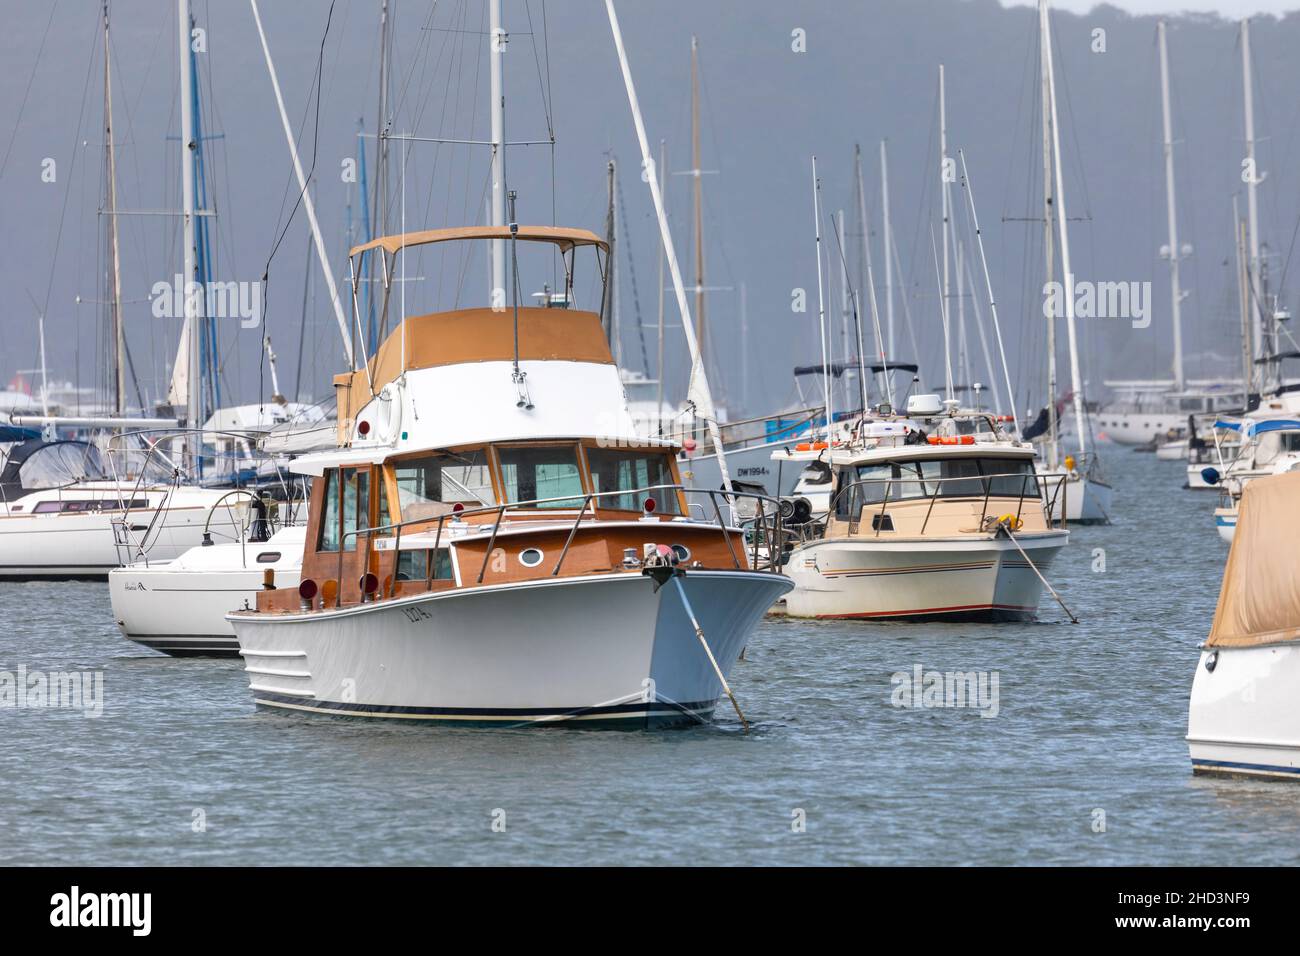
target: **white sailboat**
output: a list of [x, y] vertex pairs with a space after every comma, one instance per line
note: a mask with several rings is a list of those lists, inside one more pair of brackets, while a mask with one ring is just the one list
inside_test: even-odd
[[1059, 443], [1059, 422], [1056, 412], [1056, 313], [1048, 317], [1048, 427], [1039, 474], [1053, 487], [1059, 482], [1063, 491], [1052, 500], [1053, 519], [1086, 524], [1110, 522], [1112, 487], [1104, 478], [1098, 453], [1089, 447], [1090, 433], [1084, 401], [1076, 326], [1074, 280], [1071, 262], [1062, 165], [1049, 14], [1047, 0], [1040, 0], [1039, 7], [1043, 132], [1045, 250], [1047, 283], [1054, 282], [1053, 225], [1060, 245], [1063, 299], [1068, 341], [1075, 452], [1061, 457]]
[[[175, 427], [176, 420], [134, 418], [127, 416], [124, 339], [117, 224], [112, 83], [108, 5], [102, 11], [104, 71], [107, 227], [110, 262], [110, 318], [114, 372], [114, 415], [89, 417], [11, 415], [13, 425], [115, 431], [115, 436], [99, 445], [76, 441], [30, 440], [7, 453], [0, 489], [0, 577], [101, 577], [120, 564], [140, 559], [169, 560], [199, 543], [204, 516], [222, 492], [193, 487], [184, 480], [184, 462], [170, 462], [161, 447], [141, 439], [140, 429]], [[196, 141], [191, 104], [194, 65], [190, 56], [191, 23], [189, 0], [178, 0], [183, 143]], [[182, 148], [184, 282], [195, 279], [193, 157]], [[197, 382], [198, 352], [194, 335], [181, 336], [188, 350], [184, 364], [188, 380]], [[193, 463], [200, 445], [194, 414], [186, 440]], [[186, 329], [196, 307], [193, 296], [186, 296]]]

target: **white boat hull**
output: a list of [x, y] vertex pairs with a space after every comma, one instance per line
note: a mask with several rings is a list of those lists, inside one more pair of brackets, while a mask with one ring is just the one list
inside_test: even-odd
[[[746, 448], [727, 450], [726, 459], [729, 474], [733, 481], [763, 487], [763, 493], [773, 497], [782, 497], [792, 495], [803, 471], [803, 465], [795, 462], [772, 460], [772, 453], [783, 446], [778, 443], [752, 445]], [[684, 482], [688, 487], [717, 490], [723, 487], [720, 467], [716, 454], [683, 455], [678, 460]]]
[[[123, 519], [121, 510], [90, 511], [82, 513], [18, 513], [11, 507], [0, 510], [0, 578], [104, 578], [111, 569], [121, 566], [123, 557], [131, 554], [134, 542], [144, 541], [150, 562], [170, 561], [200, 543], [211, 505], [221, 496], [222, 492], [191, 488], [175, 490], [159, 514], [155, 509], [163, 494], [157, 492], [135, 493], [134, 498], [148, 497], [150, 508], [129, 511], [127, 521], [129, 530], [115, 529], [114, 521]], [[234, 502], [229, 516], [223, 512], [213, 518], [213, 529], [230, 533], [242, 502]], [[79, 498], [104, 497], [105, 492], [75, 494]], [[124, 493], [113, 491], [111, 497], [120, 498]], [[126, 541], [119, 541], [119, 535], [127, 535]]]
[[1169, 461], [1186, 460], [1188, 456], [1188, 443], [1186, 439], [1177, 439], [1179, 440], [1167, 441], [1158, 445], [1155, 452], [1157, 459]]
[[1141, 445], [1168, 433], [1169, 429], [1185, 426], [1187, 421], [1187, 413], [1179, 412], [1152, 413], [1114, 412], [1103, 409], [1095, 414], [1096, 427], [1110, 440], [1123, 445]]
[[[635, 727], [707, 721], [722, 689], [671, 582], [656, 592], [653, 580], [640, 574], [614, 573], [491, 587], [464, 588], [304, 614], [237, 613], [229, 616], [240, 643], [255, 703], [264, 707], [341, 716], [503, 725], [600, 724]], [[727, 675], [764, 611], [791, 586], [783, 576], [759, 572], [691, 570], [681, 579], [718, 665]]]
[[[800, 618], [935, 619], [1027, 620], [1036, 615], [1043, 584], [1012, 542], [1005, 538], [984, 537], [971, 539], [944, 538], [927, 540], [829, 539], [798, 546], [791, 554], [785, 570], [796, 586], [785, 600], [785, 614]], [[1068, 538], [1068, 532], [1056, 531], [1016, 536], [1035, 565], [1045, 573]]]
[[1216, 530], [1222, 540], [1226, 543], [1231, 544], [1235, 535], [1238, 514], [1236, 508], [1217, 508], [1214, 515]]
[[1064, 508], [1064, 521], [1080, 524], [1110, 524], [1112, 489], [1110, 485], [1075, 474], [1070, 475], [1058, 491], [1058, 482], [1063, 472], [1042, 471], [1039, 476], [1045, 480], [1048, 497], [1054, 496], [1052, 503], [1052, 522], [1061, 522]]
[[1187, 739], [1193, 772], [1300, 780], [1300, 645], [1292, 643], [1261, 647], [1217, 649], [1213, 672], [1205, 667], [1212, 650], [1203, 650], [1197, 665], [1190, 697]]

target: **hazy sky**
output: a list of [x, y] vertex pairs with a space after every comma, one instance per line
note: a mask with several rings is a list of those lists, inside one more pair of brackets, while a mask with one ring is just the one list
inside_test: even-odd
[[[1108, 0], [1108, 4], [1135, 15], [1174, 14], [1190, 12], [1207, 13], [1217, 13], [1225, 17], [1236, 18], [1264, 13], [1278, 15], [1300, 9], [1300, 0]], [[1100, 4], [1093, 0], [1054, 0], [1051, 7], [1079, 14], [1087, 14]], [[1036, 6], [1036, 0], [1001, 0], [1005, 6]]]
[[[853, 149], [862, 146], [868, 224], [877, 270], [881, 263], [879, 142], [888, 139], [893, 224], [903, 277], [894, 288], [899, 360], [920, 360], [932, 385], [942, 374], [941, 327], [929, 230], [938, 228], [937, 69], [947, 64], [950, 153], [966, 151], [1020, 406], [1042, 399], [1045, 362], [1038, 117], [1036, 21], [1032, 10], [988, 0], [624, 0], [618, 5], [651, 141], [666, 140], [671, 172], [689, 168], [691, 36], [700, 40], [704, 180], [708, 343], [720, 391], [734, 410], [767, 411], [794, 399], [790, 367], [819, 360], [810, 161], [817, 154], [825, 214], [845, 210], [848, 271], [860, 285]], [[60, 0], [55, 5], [0, 0], [0, 284], [6, 290], [0, 384], [38, 361], [36, 316], [44, 312], [50, 376], [104, 388], [106, 367], [102, 40], [97, 0]], [[255, 283], [271, 261], [263, 328], [219, 327], [225, 401], [252, 401], [270, 392], [260, 339], [272, 335], [284, 392], [325, 398], [343, 352], [301, 211], [289, 222], [297, 190], [248, 5], [240, 0], [193, 0], [209, 46], [198, 58], [214, 234], [214, 276]], [[1163, 174], [1154, 20], [1103, 7], [1083, 16], [1055, 14], [1066, 178], [1076, 275], [1100, 281], [1151, 282], [1153, 325], [1142, 331], [1112, 320], [1083, 323], [1084, 369], [1095, 395], [1103, 378], [1167, 375], [1170, 341]], [[604, 229], [607, 161], [612, 154], [622, 169], [622, 349], [626, 365], [655, 372], [657, 232], [607, 21], [600, 0], [505, 0], [507, 138], [543, 140], [552, 121], [557, 145], [508, 151], [508, 184], [519, 192], [520, 219]], [[1230, 198], [1241, 191], [1241, 72], [1235, 21], [1200, 16], [1175, 21], [1169, 33], [1181, 241], [1194, 249], [1183, 265], [1185, 341], [1190, 375], [1230, 366], [1238, 349]], [[331, 0], [261, 3], [266, 28], [304, 161], [315, 159], [314, 193], [335, 276], [346, 276], [348, 243], [361, 235], [360, 195], [340, 172], [358, 153], [358, 124], [373, 133], [377, 100], [378, 1], [337, 0], [324, 49], [319, 129], [315, 122], [316, 69]], [[172, 211], [180, 204], [175, 0], [113, 0], [112, 25], [119, 209]], [[483, 139], [488, 133], [484, 0], [396, 0], [393, 129], [427, 137]], [[1293, 285], [1288, 269], [1300, 206], [1300, 175], [1291, 159], [1300, 147], [1300, 16], [1260, 19], [1252, 35], [1260, 165], [1260, 223], [1275, 284]], [[175, 216], [120, 217], [126, 323], [135, 377], [147, 404], [163, 394], [180, 323], [151, 315], [150, 289], [179, 271], [179, 236]], [[488, 156], [480, 146], [409, 145], [404, 179], [395, 156], [389, 195], [390, 229], [442, 226], [482, 221]], [[467, 301], [480, 299], [488, 281], [481, 261], [426, 261], [411, 270]], [[674, 234], [689, 281], [692, 236], [689, 179], [672, 175], [667, 186]], [[985, 380], [974, 310], [990, 322], [981, 280], [963, 299], [973, 377]], [[666, 379], [673, 398], [684, 389], [685, 349], [669, 295]], [[826, 298], [834, 342], [841, 338], [838, 286]], [[806, 291], [810, 311], [791, 311], [795, 289]], [[1098, 27], [1107, 31], [1105, 53], [1093, 50]], [[795, 30], [806, 35], [806, 52], [791, 49]], [[1210, 4], [1235, 17], [1246, 4]], [[48, 159], [58, 167], [53, 183], [42, 176]]]

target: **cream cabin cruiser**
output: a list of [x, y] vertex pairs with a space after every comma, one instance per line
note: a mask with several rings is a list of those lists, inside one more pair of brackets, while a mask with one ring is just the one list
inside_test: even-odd
[[102, 453], [98, 446], [82, 441], [45, 441], [36, 438], [10, 448], [0, 475], [0, 578], [104, 578], [112, 568], [145, 556], [158, 561], [171, 560], [198, 543], [210, 508], [223, 493], [181, 483], [174, 469], [164, 469], [151, 454], [127, 454], [119, 449]]
[[857, 438], [845, 445], [795, 452], [805, 457], [812, 454], [829, 467], [829, 509], [802, 526], [804, 533], [789, 554], [784, 568], [796, 587], [786, 598], [784, 611], [794, 617], [1015, 620], [1034, 617], [1043, 587], [1035, 568], [1044, 573], [1068, 539], [1068, 532], [1051, 521], [1051, 496], [1061, 491], [1034, 472], [1034, 449], [1005, 437], [992, 416], [942, 408], [936, 396], [912, 396], [908, 415], [862, 421]]
[[[732, 666], [766, 609], [792, 586], [786, 577], [760, 563], [721, 492], [682, 487], [673, 444], [637, 435], [599, 314], [574, 308], [575, 257], [594, 251], [601, 278], [609, 250], [587, 230], [520, 226], [448, 229], [381, 238], [351, 251], [382, 257], [386, 277], [406, 250], [464, 241], [525, 246], [540, 247], [564, 268], [564, 294], [548, 306], [520, 307], [516, 272], [513, 308], [461, 308], [404, 318], [364, 366], [337, 376], [338, 449], [298, 457], [291, 469], [313, 477], [299, 588], [261, 591], [255, 609], [229, 614], [258, 706], [322, 714], [506, 725], [569, 723], [645, 726], [706, 720], [711, 716]], [[739, 494], [756, 509], [766, 535], [780, 540], [782, 527], [775, 499]], [[360, 270], [354, 268], [353, 309]]]
[[1296, 543], [1300, 538], [1300, 473], [1294, 472], [1256, 479], [1245, 486], [1240, 500], [1240, 517], [1227, 562], [1212, 627], [1197, 664], [1190, 697], [1187, 739], [1194, 772], [1300, 780], [1300, 607], [1300, 593], [1295, 585], [1300, 574]]

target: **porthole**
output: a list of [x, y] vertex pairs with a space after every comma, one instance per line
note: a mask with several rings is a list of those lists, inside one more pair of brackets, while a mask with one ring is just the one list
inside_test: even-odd
[[277, 551], [266, 551], [258, 554], [256, 559], [257, 563], [273, 563], [281, 559], [281, 552]]
[[691, 557], [691, 552], [686, 546], [679, 544], [674, 544], [671, 546], [676, 563], [683, 564], [689, 561]]
[[541, 564], [544, 558], [544, 554], [540, 549], [534, 548], [529, 548], [519, 553], [518, 560], [524, 567], [533, 568]]

